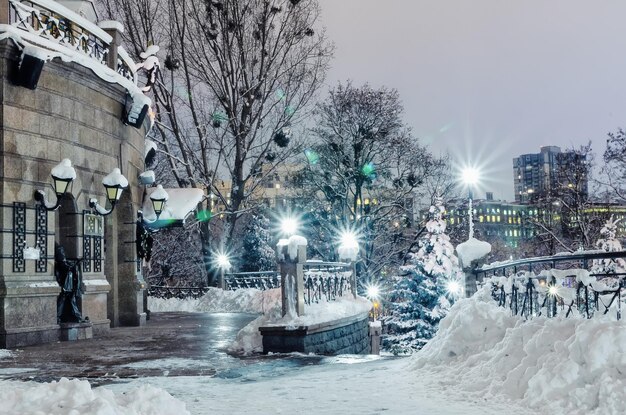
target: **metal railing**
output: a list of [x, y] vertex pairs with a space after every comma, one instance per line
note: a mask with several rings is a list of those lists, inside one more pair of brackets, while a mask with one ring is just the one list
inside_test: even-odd
[[304, 265], [304, 300], [305, 304], [309, 305], [313, 303], [318, 303], [322, 301], [333, 301], [340, 297], [350, 294], [352, 291], [353, 272], [351, 264], [345, 263], [309, 261]]
[[229, 273], [224, 275], [224, 288], [227, 290], [232, 290], [250, 288], [262, 290], [267, 290], [281, 287], [281, 280], [277, 271], [261, 271], [259, 272], [251, 272]]
[[608, 285], [595, 280], [595, 277], [590, 277], [593, 281], [580, 280], [574, 275], [565, 279], [560, 280], [554, 278], [529, 275], [522, 275], [515, 277], [500, 277], [506, 280], [492, 281], [492, 296], [497, 301], [499, 306], [510, 308], [512, 314], [529, 318], [541, 316], [550, 317], [561, 315], [568, 317], [576, 314], [589, 319], [596, 313], [608, 314], [612, 309], [617, 319], [621, 319], [622, 291], [626, 288], [623, 275], [605, 275], [604, 279], [613, 280], [613, 284]]
[[512, 314], [530, 318], [537, 316], [554, 317], [558, 315], [569, 317], [576, 314], [589, 319], [596, 313], [607, 314], [614, 310], [617, 320], [621, 319], [622, 293], [626, 288], [626, 273], [591, 273], [588, 268], [593, 265], [593, 260], [626, 258], [626, 251], [610, 252], [593, 251], [570, 254], [531, 258], [484, 266], [472, 272], [479, 278], [487, 278], [491, 273], [492, 296], [500, 306], [510, 308]]
[[[107, 67], [107, 59], [110, 49], [112, 40], [111, 36], [98, 26], [70, 10], [53, 2], [38, 0], [9, 0], [9, 25], [24, 31], [23, 39], [48, 49], [59, 51], [67, 49], [78, 52], [98, 64]], [[116, 72], [136, 84], [136, 74], [135, 65], [123, 48], [119, 46]]]
[[209, 289], [206, 287], [181, 287], [161, 286], [151, 285], [148, 289], [148, 295], [152, 297], [167, 299], [173, 298], [182, 299], [194, 298], [195, 299], [202, 297]]

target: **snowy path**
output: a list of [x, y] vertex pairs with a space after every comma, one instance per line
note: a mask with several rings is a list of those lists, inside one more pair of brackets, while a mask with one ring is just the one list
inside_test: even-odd
[[119, 394], [129, 387], [149, 384], [166, 390], [176, 398], [185, 402], [188, 410], [194, 415], [209, 414], [376, 414], [382, 413], [423, 415], [487, 415], [491, 414], [530, 415], [536, 413], [520, 407], [513, 403], [502, 401], [494, 402], [479, 398], [476, 394], [462, 394], [455, 390], [446, 390], [445, 381], [433, 374], [408, 370], [409, 359], [380, 359], [374, 360], [370, 357], [341, 356], [332, 358], [325, 358], [320, 362], [312, 359], [312, 365], [272, 373], [271, 365], [264, 369], [258, 366], [254, 370], [242, 372], [239, 378], [182, 377], [171, 378], [165, 377], [139, 379], [126, 384], [116, 384], [106, 386]]

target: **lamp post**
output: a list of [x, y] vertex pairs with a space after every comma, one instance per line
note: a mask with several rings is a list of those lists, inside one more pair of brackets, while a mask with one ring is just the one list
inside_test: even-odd
[[65, 195], [70, 185], [76, 177], [76, 172], [69, 159], [63, 159], [60, 163], [51, 170], [51, 176], [53, 180], [53, 186], [56, 196], [56, 202], [52, 204], [46, 200], [44, 192], [40, 190], [36, 190], [34, 194], [35, 200], [43, 205], [46, 210], [51, 211], [56, 210], [60, 205], [62, 199]]
[[225, 290], [225, 282], [224, 275], [227, 271], [231, 269], [232, 266], [228, 255], [222, 252], [219, 252], [216, 257], [215, 263], [220, 272], [219, 279], [219, 283], [222, 290]]
[[480, 179], [480, 174], [479, 170], [473, 167], [465, 167], [462, 172], [462, 179], [464, 183], [468, 188], [468, 207], [469, 229], [469, 235], [468, 239], [472, 239], [474, 234], [473, 219], [473, 205], [472, 207], [473, 198], [472, 187], [478, 183]]
[[357, 295], [356, 261], [359, 251], [359, 244], [357, 236], [354, 232], [348, 230], [341, 233], [339, 237], [339, 243], [338, 252], [340, 260], [347, 260], [351, 262], [352, 273], [351, 290], [355, 299]]
[[121, 173], [120, 168], [114, 168], [111, 173], [103, 178], [102, 183], [105, 188], [107, 200], [108, 200], [111, 207], [110, 211], [106, 209], [99, 204], [96, 198], [91, 198], [89, 201], [89, 205], [95, 213], [102, 216], [106, 216], [112, 213], [116, 204], [121, 197], [123, 191], [128, 185], [128, 181]]
[[299, 221], [295, 218], [290, 216], [282, 219], [280, 223], [280, 230], [283, 235], [288, 237], [297, 234], [299, 227]]

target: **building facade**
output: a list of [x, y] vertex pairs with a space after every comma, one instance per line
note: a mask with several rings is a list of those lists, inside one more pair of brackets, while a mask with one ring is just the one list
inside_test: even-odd
[[[145, 99], [136, 84], [135, 65], [119, 47], [121, 25], [116, 22], [105, 22], [99, 26], [84, 16], [53, 1], [35, 2], [0, 0], [0, 21], [3, 33], [0, 42], [0, 109], [2, 116], [0, 127], [0, 252], [0, 347], [6, 348], [62, 340], [62, 326], [58, 323], [57, 298], [61, 290], [55, 278], [55, 244], [64, 246], [68, 258], [81, 260], [83, 280], [78, 307], [96, 336], [117, 325], [141, 326], [146, 320], [143, 304], [144, 285], [136, 249], [137, 215], [145, 195], [145, 189], [137, 180], [144, 167], [144, 140], [150, 123], [148, 119], [131, 118], [128, 108], [138, 103], [145, 116]], [[55, 209], [48, 210], [57, 200], [50, 172], [64, 159], [70, 160], [75, 172], [75, 177]], [[109, 215], [109, 208], [94, 209], [92, 199], [106, 207], [107, 191], [103, 185], [114, 169], [119, 169], [129, 182]], [[74, 1], [77, 7], [89, 9], [90, 2]], [[35, 197], [43, 192], [45, 200]]]
[[575, 185], [582, 193], [587, 194], [588, 190], [586, 171], [586, 156], [573, 151], [562, 152], [559, 146], [543, 146], [537, 154], [524, 154], [513, 159], [514, 187], [515, 202], [522, 204], [532, 203], [536, 199], [549, 195], [551, 191], [558, 189], [564, 186], [571, 188]]

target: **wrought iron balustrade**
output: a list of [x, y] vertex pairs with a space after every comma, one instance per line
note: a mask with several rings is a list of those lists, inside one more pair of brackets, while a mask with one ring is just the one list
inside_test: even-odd
[[622, 293], [626, 293], [626, 273], [591, 273], [589, 269], [595, 260], [626, 258], [626, 251], [612, 252], [593, 251], [570, 254], [531, 258], [485, 266], [472, 272], [479, 278], [491, 275], [492, 295], [499, 305], [511, 309], [512, 314], [530, 318], [537, 316], [553, 317], [559, 315], [567, 317], [578, 315], [589, 319], [596, 313], [608, 314], [614, 312], [617, 319], [621, 319]]
[[182, 287], [164, 286], [150, 285], [148, 289], [148, 295], [153, 297], [167, 299], [175, 298], [180, 299], [185, 299], [192, 298], [196, 299], [201, 297], [208, 291], [208, 287]]
[[309, 305], [313, 303], [318, 303], [322, 301], [333, 301], [340, 297], [351, 293], [352, 277], [352, 265], [345, 263], [329, 263], [312, 261], [308, 261], [305, 265], [304, 278], [304, 298], [305, 304]]
[[[9, 24], [14, 27], [24, 32], [21, 36], [25, 40], [42, 47], [63, 53], [64, 48], [78, 52], [82, 55], [100, 65], [107, 66], [107, 59], [112, 40], [110, 35], [96, 25], [64, 7], [53, 2], [37, 0], [9, 0]], [[118, 61], [116, 71], [130, 81], [136, 84], [136, 73], [134, 63], [122, 48], [118, 48]]]
[[224, 279], [225, 289], [230, 290], [252, 288], [262, 290], [267, 290], [276, 288], [280, 288], [281, 284], [280, 278], [277, 271], [261, 271], [259, 272], [251, 272], [229, 273], [224, 275]]

